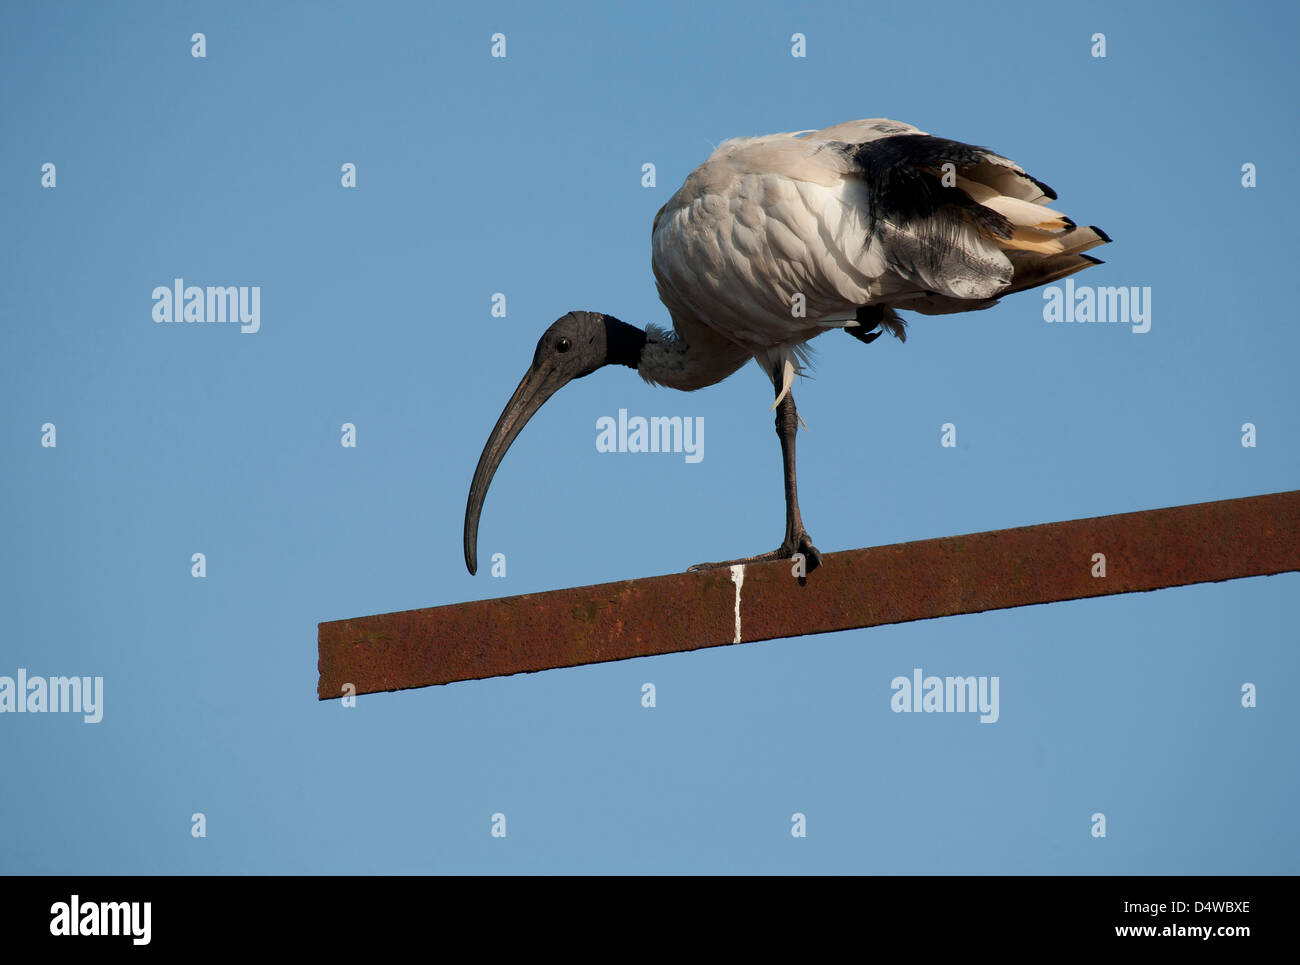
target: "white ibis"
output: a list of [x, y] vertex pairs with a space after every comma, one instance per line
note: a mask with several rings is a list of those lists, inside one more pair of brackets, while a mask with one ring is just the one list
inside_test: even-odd
[[642, 330], [607, 314], [571, 311], [549, 327], [537, 344], [532, 364], [504, 409], [485, 446], [471, 482], [464, 527], [465, 563], [475, 574], [477, 529], [485, 494], [504, 454], [532, 415], [561, 387], [606, 365], [627, 365], [648, 382], [686, 391], [716, 384], [753, 358], [773, 382], [777, 430], [782, 450], [786, 504], [786, 535], [777, 550], [757, 557], [695, 566], [692, 570], [804, 555], [808, 573], [821, 561], [802, 523], [796, 487], [795, 436], [799, 419], [790, 388], [808, 364], [805, 343], [831, 329], [842, 329], [867, 344], [886, 331], [903, 340], [904, 324], [899, 309], [940, 315], [988, 308], [1004, 295], [1049, 283], [1101, 262], [1082, 252], [1111, 240], [1097, 227], [1083, 227], [1046, 205], [1058, 195], [1013, 162], [985, 148], [929, 135], [909, 125], [882, 119], [851, 121], [821, 130], [726, 140], [685, 182], [654, 218], [652, 266], [661, 298], [673, 320], [672, 332], [651, 324]]

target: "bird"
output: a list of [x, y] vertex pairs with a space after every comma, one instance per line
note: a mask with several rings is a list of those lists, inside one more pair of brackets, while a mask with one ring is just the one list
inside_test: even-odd
[[903, 310], [931, 316], [988, 309], [1006, 295], [1038, 287], [1102, 262], [1084, 252], [1112, 240], [1098, 226], [1082, 226], [1050, 206], [1058, 194], [1011, 160], [987, 148], [935, 136], [905, 123], [874, 117], [811, 130], [725, 140], [658, 211], [652, 226], [652, 268], [659, 296], [671, 316], [671, 330], [652, 323], [640, 328], [607, 313], [572, 310], [552, 323], [538, 340], [531, 364], [499, 417], [483, 449], [471, 481], [464, 524], [464, 555], [470, 575], [477, 571], [477, 529], [487, 490], [507, 450], [532, 416], [560, 388], [605, 366], [627, 366], [653, 384], [689, 392], [719, 383], [753, 359], [772, 381], [786, 505], [785, 534], [777, 550], [757, 556], [691, 566], [692, 571], [802, 557], [805, 576], [822, 563], [804, 525], [797, 495], [795, 439], [800, 420], [792, 392], [793, 378], [810, 370], [810, 341], [837, 328], [867, 345], [886, 332], [905, 341]]

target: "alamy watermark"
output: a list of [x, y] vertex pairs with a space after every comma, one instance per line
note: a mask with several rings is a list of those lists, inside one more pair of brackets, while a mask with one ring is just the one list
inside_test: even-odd
[[85, 723], [99, 723], [103, 714], [103, 677], [28, 677], [26, 668], [19, 668], [16, 677], [0, 676], [0, 713], [81, 713]]
[[1054, 285], [1043, 289], [1043, 320], [1049, 323], [1120, 323], [1132, 325], [1131, 332], [1137, 334], [1149, 332], [1151, 325], [1151, 290], [1149, 286], [1113, 287], [1075, 286], [1073, 279], [1066, 279], [1064, 289]]
[[183, 279], [175, 278], [172, 287], [160, 286], [153, 289], [152, 298], [154, 302], [152, 316], [155, 323], [226, 323], [239, 324], [242, 333], [257, 333], [260, 328], [260, 286], [186, 286]]
[[626, 409], [619, 409], [617, 418], [602, 416], [596, 420], [596, 448], [598, 452], [619, 452], [684, 453], [686, 463], [699, 463], [704, 457], [704, 417], [628, 417]]
[[130, 936], [134, 945], [148, 945], [151, 940], [151, 901], [105, 902], [82, 901], [79, 895], [73, 894], [68, 902], [56, 902], [51, 906], [50, 934], [56, 936]]
[[892, 697], [889, 703], [894, 713], [946, 713], [980, 712], [980, 723], [993, 723], [999, 721], [999, 677], [976, 676], [924, 676], [921, 668], [914, 668], [911, 677], [897, 676], [891, 682]]

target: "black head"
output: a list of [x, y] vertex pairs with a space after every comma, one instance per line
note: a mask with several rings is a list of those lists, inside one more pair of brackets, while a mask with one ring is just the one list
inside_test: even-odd
[[573, 379], [589, 374], [606, 363], [606, 339], [605, 316], [587, 312], [570, 312], [553, 323], [539, 339], [529, 374], [542, 369], [554, 372], [554, 377], [559, 380], [552, 392]]
[[617, 319], [597, 313], [573, 311], [554, 322], [539, 339], [531, 365], [500, 416], [483, 450], [471, 484], [465, 517], [464, 546], [466, 564], [471, 574], [476, 572], [476, 545], [478, 522], [488, 487], [505, 453], [529, 420], [552, 395], [570, 381], [587, 375], [606, 364], [624, 364], [636, 368], [646, 340], [644, 332]]

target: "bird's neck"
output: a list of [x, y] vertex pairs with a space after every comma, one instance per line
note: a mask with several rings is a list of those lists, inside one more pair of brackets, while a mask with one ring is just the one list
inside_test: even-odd
[[711, 382], [701, 381], [700, 370], [706, 360], [687, 343], [672, 332], [661, 329], [656, 326], [648, 326], [645, 334], [646, 340], [637, 368], [640, 375], [649, 383], [685, 390], [693, 390]]
[[748, 353], [707, 332], [701, 332], [688, 343], [675, 332], [652, 325], [643, 330], [610, 316], [605, 316], [606, 336], [606, 364], [621, 364], [635, 369], [649, 383], [688, 391], [714, 384], [730, 375], [750, 357]]
[[624, 365], [634, 369], [639, 367], [647, 341], [647, 335], [645, 331], [611, 316], [605, 315], [604, 320], [606, 339], [606, 365], [616, 364]]

